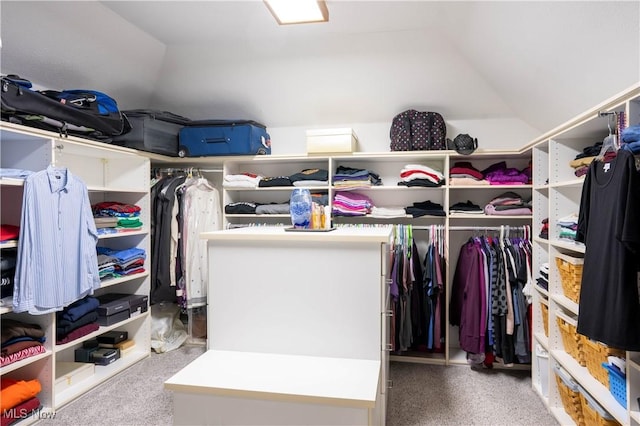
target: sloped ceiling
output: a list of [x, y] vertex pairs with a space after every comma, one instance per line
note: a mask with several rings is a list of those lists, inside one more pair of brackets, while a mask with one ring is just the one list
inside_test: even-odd
[[2, 46], [0, 64], [2, 73], [16, 73], [48, 88], [93, 88], [111, 94], [123, 109], [148, 107], [167, 110], [193, 118], [252, 118], [273, 127], [359, 122], [384, 123], [408, 107], [441, 112], [447, 120], [516, 119], [542, 133], [640, 81], [640, 2], [542, 2], [328, 1], [330, 23], [278, 27], [262, 1], [72, 1], [16, 2], [3, 0], [0, 5]]

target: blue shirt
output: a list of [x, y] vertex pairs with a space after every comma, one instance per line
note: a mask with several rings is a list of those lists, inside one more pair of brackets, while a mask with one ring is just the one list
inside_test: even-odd
[[13, 302], [14, 312], [27, 311], [32, 314], [43, 314], [60, 310], [71, 303], [93, 292], [100, 284], [97, 261], [96, 244], [98, 237], [92, 213], [86, 185], [65, 168], [57, 168], [50, 166], [45, 170], [37, 172], [25, 178], [23, 197], [21, 223], [21, 232], [19, 238]]

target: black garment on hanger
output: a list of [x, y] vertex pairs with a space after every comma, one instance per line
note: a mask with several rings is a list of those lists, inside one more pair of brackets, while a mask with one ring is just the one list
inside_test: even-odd
[[171, 286], [171, 278], [170, 269], [172, 253], [171, 252], [171, 227], [173, 207], [176, 201], [175, 189], [186, 180], [185, 176], [178, 176], [180, 177], [169, 178], [157, 183], [155, 186], [163, 183], [163, 187], [159, 187], [156, 195], [154, 212], [156, 219], [154, 225], [154, 244], [155, 252], [152, 253], [153, 271], [151, 286], [151, 303], [167, 302], [176, 303], [176, 298], [175, 287]]
[[640, 351], [640, 304], [638, 296], [638, 275], [640, 247], [640, 176], [636, 170], [634, 156], [626, 150], [620, 150], [612, 161], [608, 163], [597, 161], [591, 163], [583, 185], [576, 239], [586, 244], [580, 295], [580, 305], [577, 332], [615, 348], [633, 351]]

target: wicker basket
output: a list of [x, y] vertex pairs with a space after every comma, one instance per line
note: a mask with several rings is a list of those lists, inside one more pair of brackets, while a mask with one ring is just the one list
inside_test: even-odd
[[567, 376], [566, 372], [560, 373], [556, 368], [555, 375], [559, 395], [565, 410], [578, 426], [585, 426], [584, 416], [582, 410], [582, 404], [579, 387], [572, 379], [563, 376]]
[[586, 337], [582, 337], [582, 351], [586, 366], [591, 375], [606, 387], [609, 387], [609, 372], [601, 365], [608, 362], [607, 356], [616, 356], [625, 359], [626, 353], [622, 350], [611, 348], [599, 342], [593, 341]]
[[561, 254], [557, 254], [555, 258], [559, 273], [564, 295], [568, 298], [576, 303], [579, 303], [579, 299], [583, 265], [583, 259]]
[[556, 320], [560, 331], [565, 351], [569, 354], [582, 366], [586, 365], [582, 348], [583, 342], [583, 337], [577, 333], [577, 323], [575, 319], [569, 317], [561, 312], [557, 312]]
[[616, 426], [621, 425], [617, 421], [591, 398], [587, 396], [581, 391], [580, 396], [582, 404], [582, 412], [585, 424], [589, 426]]
[[549, 309], [547, 305], [541, 302], [540, 304], [541, 306], [541, 311], [540, 311], [542, 319], [543, 324], [544, 332], [547, 337], [549, 336], [549, 316], [548, 309]]

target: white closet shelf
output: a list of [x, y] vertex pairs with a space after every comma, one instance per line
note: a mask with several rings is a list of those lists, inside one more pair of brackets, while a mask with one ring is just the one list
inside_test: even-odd
[[5, 186], [24, 186], [24, 179], [4, 178], [0, 178], [0, 185]]
[[[449, 361], [449, 365], [469, 365], [467, 358], [467, 352], [459, 348], [454, 348], [450, 348]], [[513, 364], [512, 366], [508, 367], [497, 361], [493, 363], [493, 369], [520, 370], [530, 370], [530, 364]]]
[[532, 185], [528, 184], [521, 185], [449, 185], [449, 190], [464, 189], [501, 189], [505, 190], [516, 189], [533, 189]]
[[8, 241], [0, 243], [0, 249], [11, 248], [17, 248], [18, 244], [18, 241], [16, 240], [10, 240], [12, 241]]
[[566, 249], [580, 253], [585, 253], [585, 247], [584, 243], [567, 241], [556, 239], [552, 239], [548, 240], [548, 244], [557, 248], [562, 248]]
[[544, 333], [545, 332], [536, 332], [535, 331], [534, 336], [536, 340], [544, 349], [548, 351], [549, 346], [548, 343], [549, 339], [548, 338]]
[[55, 394], [55, 407], [59, 408], [91, 390], [97, 385], [116, 375], [130, 366], [150, 355], [150, 351], [139, 350], [128, 354], [109, 365], [103, 366], [96, 365], [94, 374], [93, 375], [62, 391]]
[[87, 185], [87, 190], [90, 192], [100, 192], [102, 193], [107, 192], [130, 193], [135, 193], [144, 194], [148, 192], [148, 188], [144, 188], [120, 187], [117, 188], [113, 187], [107, 187], [101, 186]]
[[119, 238], [127, 236], [144, 235], [148, 234], [150, 232], [146, 229], [141, 229], [143, 230], [129, 231], [124, 231], [115, 233], [103, 234], [99, 235], [99, 240], [114, 238]]
[[245, 188], [241, 187], [236, 188], [230, 187], [232, 188], [227, 187], [223, 188], [227, 191], [233, 192], [256, 191], [285, 191], [290, 192], [297, 188], [302, 189], [308, 189], [311, 191], [315, 191], [328, 190], [330, 186], [326, 185], [327, 186], [309, 186], [305, 187], [299, 186], [288, 186], [266, 187], [249, 187]]
[[571, 417], [567, 414], [563, 407], [549, 407], [549, 409], [551, 413], [556, 419], [560, 425], [574, 425], [575, 423]]
[[424, 353], [419, 356], [405, 355], [390, 355], [390, 361], [402, 362], [417, 363], [429, 364], [436, 365], [446, 365], [446, 361], [444, 357], [444, 353]]
[[573, 357], [562, 350], [551, 350], [552, 356], [571, 376], [575, 378], [586, 391], [597, 399], [600, 403], [616, 420], [622, 424], [629, 424], [629, 416], [626, 409], [619, 404], [607, 388], [591, 375], [587, 368], [579, 365]]
[[[551, 294], [550, 297], [552, 299], [557, 303], [575, 315], [578, 315], [579, 309], [579, 305], [562, 294]], [[550, 310], [550, 322], [551, 320], [551, 312]]]
[[355, 188], [341, 188], [338, 186], [334, 186], [330, 187], [335, 191], [344, 192], [351, 192], [374, 191], [411, 191], [438, 190], [442, 190], [446, 187], [442, 186], [437, 186], [433, 187], [421, 186], [408, 187], [403, 185], [372, 185], [374, 186]]
[[547, 186], [554, 188], [569, 187], [580, 187], [583, 185], [584, 181], [584, 177], [583, 177], [573, 180], [565, 181], [561, 182], [551, 183]]
[[548, 404], [548, 397], [544, 396], [540, 384], [536, 382], [533, 383], [533, 388], [536, 393], [543, 401], [543, 403]]
[[12, 371], [16, 370], [33, 363], [37, 361], [51, 356], [54, 353], [48, 349], [43, 353], [37, 354], [21, 360], [15, 362], [5, 366], [0, 369], [0, 374], [3, 375]]
[[226, 214], [226, 217], [241, 218], [290, 218], [290, 214]]
[[528, 221], [532, 221], [532, 215], [497, 215], [475, 214], [468, 214], [452, 213], [448, 216], [452, 219], [485, 219], [496, 220], [515, 219], [519, 219]]
[[431, 220], [437, 219], [441, 219], [445, 220], [446, 216], [428, 215], [419, 216], [414, 218], [412, 215], [405, 215], [397, 217], [380, 217], [369, 215], [363, 216], [333, 216], [333, 219], [348, 218], [362, 218], [380, 220], [408, 219], [418, 220], [422, 219], [427, 218]]
[[116, 278], [108, 279], [101, 282], [100, 288], [104, 288], [119, 284], [137, 279], [147, 277], [149, 274], [148, 270], [144, 272]]
[[549, 292], [543, 288], [539, 286], [537, 284], [533, 286], [545, 299], [549, 297]]
[[630, 418], [633, 419], [635, 423], [640, 423], [640, 413], [639, 411], [631, 410], [630, 413]]
[[542, 238], [538, 236], [534, 236], [532, 240], [540, 244], [547, 245], [549, 244], [549, 240], [547, 239]]
[[13, 310], [12, 306], [1, 306], [0, 309], [0, 314], [4, 314], [8, 313], [13, 312]]

